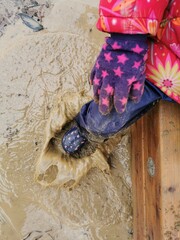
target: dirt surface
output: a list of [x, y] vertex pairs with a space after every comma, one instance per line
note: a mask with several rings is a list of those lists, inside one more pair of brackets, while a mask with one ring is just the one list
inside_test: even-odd
[[[6, 28], [2, 27], [3, 35], [0, 39], [1, 54], [0, 59], [1, 84], [0, 95], [1, 102], [0, 113], [0, 197], [0, 239], [7, 240], [33, 240], [38, 239], [53, 240], [125, 240], [132, 239], [132, 209], [129, 146], [130, 137], [127, 133], [108, 158], [111, 165], [110, 174], [105, 174], [97, 168], [93, 168], [83, 177], [78, 185], [71, 191], [57, 186], [45, 188], [36, 182], [34, 178], [36, 164], [45, 141], [45, 129], [51, 112], [58, 98], [60, 93], [70, 91], [85, 92], [88, 96], [92, 94], [87, 81], [93, 64], [101, 47], [105, 35], [97, 31], [95, 25], [98, 16], [97, 1], [58, 0], [52, 2], [42, 21], [45, 30], [36, 33], [22, 24], [21, 20], [13, 18], [19, 3], [21, 10], [23, 5], [21, 1], [4, 1], [6, 7], [11, 14], [13, 21]], [[1, 15], [6, 16], [6, 11], [1, 8]]]

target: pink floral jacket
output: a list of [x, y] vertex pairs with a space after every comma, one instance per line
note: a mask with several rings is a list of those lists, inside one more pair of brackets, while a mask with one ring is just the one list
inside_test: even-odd
[[180, 0], [100, 0], [99, 11], [99, 18], [97, 24], [97, 28], [101, 31], [112, 33], [110, 32], [136, 34], [149, 34], [149, 51], [147, 63], [146, 74], [147, 79], [162, 90], [167, 95], [180, 104]]

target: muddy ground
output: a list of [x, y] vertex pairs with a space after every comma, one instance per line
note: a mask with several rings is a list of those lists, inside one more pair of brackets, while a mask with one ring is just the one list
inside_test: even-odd
[[14, 14], [20, 12], [24, 6], [28, 5], [30, 1], [9, 1], [1, 2], [1, 18], [5, 22], [9, 22], [4, 27], [1, 21], [0, 56], [0, 79], [1, 83], [0, 94], [1, 103], [0, 112], [0, 223], [0, 239], [7, 240], [33, 240], [37, 239], [50, 240], [125, 240], [132, 239], [132, 211], [130, 161], [130, 137], [127, 133], [109, 156], [111, 163], [111, 174], [107, 175], [96, 168], [91, 169], [81, 180], [79, 184], [72, 191], [56, 186], [46, 188], [35, 182], [34, 176], [37, 160], [41, 152], [45, 139], [45, 128], [54, 105], [60, 93], [68, 91], [85, 91], [88, 96], [92, 95], [88, 82], [90, 71], [101, 47], [105, 34], [97, 31], [95, 26], [98, 16], [98, 1], [74, 0], [67, 1], [63, 0], [52, 1], [49, 7], [45, 6], [42, 21], [45, 30], [36, 33], [22, 24], [21, 20]]

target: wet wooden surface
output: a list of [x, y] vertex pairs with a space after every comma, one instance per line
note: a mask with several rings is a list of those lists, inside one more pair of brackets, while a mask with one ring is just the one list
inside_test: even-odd
[[163, 102], [156, 105], [152, 110], [139, 120], [132, 126], [132, 170], [133, 192], [134, 229], [134, 240], [180, 240], [180, 105], [173, 103]]

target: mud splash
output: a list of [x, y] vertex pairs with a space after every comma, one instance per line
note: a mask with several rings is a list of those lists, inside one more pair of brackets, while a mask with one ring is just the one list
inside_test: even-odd
[[112, 170], [110, 175], [104, 174], [97, 168], [91, 169], [88, 173], [72, 191], [55, 187], [45, 188], [34, 182], [35, 165], [45, 141], [45, 127], [51, 112], [57, 101], [59, 92], [74, 91], [79, 92], [84, 91], [88, 97], [92, 95], [87, 81], [89, 74], [104, 38], [104, 34], [95, 31], [95, 24], [97, 17], [97, 9], [95, 0], [88, 5], [86, 1], [80, 2], [70, 0], [70, 2], [60, 1], [55, 2], [52, 11], [43, 24], [47, 29], [37, 33], [33, 33], [24, 27], [19, 20], [15, 26], [8, 28], [6, 34], [0, 40], [0, 46], [2, 50], [0, 58], [1, 82], [1, 88], [0, 92], [1, 104], [0, 116], [1, 120], [0, 131], [0, 149], [1, 153], [0, 160], [0, 238], [8, 240], [31, 239], [81, 240], [89, 239], [96, 240], [132, 239], [132, 223], [131, 186], [129, 152], [129, 135], [124, 136], [121, 142], [110, 155]]

